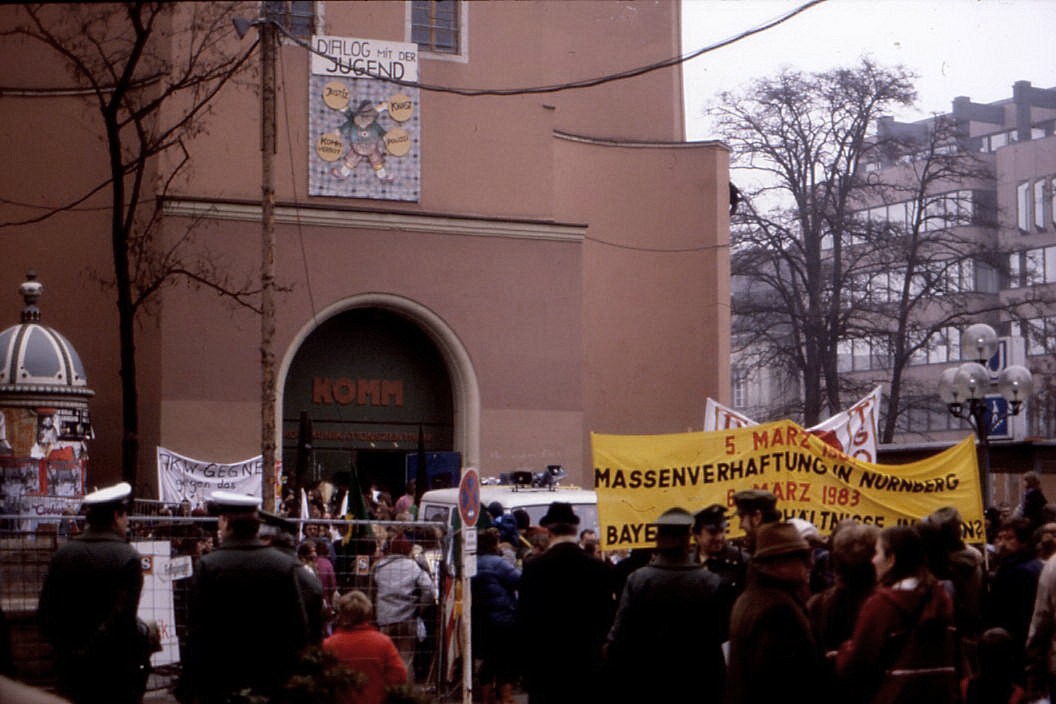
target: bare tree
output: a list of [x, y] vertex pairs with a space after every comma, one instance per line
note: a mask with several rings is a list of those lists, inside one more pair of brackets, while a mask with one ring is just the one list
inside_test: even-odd
[[[755, 362], [794, 370], [803, 385], [803, 423], [813, 426], [826, 410], [840, 407], [837, 347], [847, 331], [843, 282], [846, 275], [842, 237], [831, 236], [854, 224], [861, 162], [875, 146], [866, 137], [876, 119], [896, 106], [910, 104], [915, 98], [911, 74], [901, 67], [886, 69], [864, 59], [858, 67], [811, 74], [785, 70], [776, 77], [757, 80], [741, 93], [723, 93], [712, 113], [722, 137], [732, 148], [734, 164], [762, 177], [762, 185], [743, 188], [745, 199], [734, 222], [734, 255], [731, 269], [736, 280], [751, 287], [733, 298], [739, 327], [734, 335], [752, 330], [754, 347], [761, 349]], [[763, 210], [765, 202], [776, 195], [784, 195], [784, 204]]]
[[[231, 18], [237, 3], [193, 3], [131, 2], [127, 3], [22, 5], [17, 20], [1, 34], [41, 43], [61, 61], [74, 82], [74, 89], [61, 91], [65, 100], [79, 93], [98, 108], [98, 133], [107, 147], [108, 178], [30, 220], [0, 223], [0, 227], [24, 226], [73, 209], [98, 194], [110, 191], [110, 237], [113, 271], [102, 278], [114, 289], [118, 311], [122, 400], [122, 477], [134, 485], [138, 479], [139, 419], [136, 365], [136, 316], [148, 308], [162, 289], [180, 283], [210, 289], [256, 311], [251, 299], [257, 292], [249, 276], [235, 284], [232, 274], [221, 269], [204, 246], [191, 247], [196, 235], [194, 222], [178, 233], [161, 236], [161, 204], [189, 160], [186, 144], [203, 130], [213, 100], [241, 71], [253, 47], [245, 51], [238, 43], [225, 41], [233, 34]], [[228, 54], [223, 47], [238, 46], [244, 53]]]
[[[823, 410], [835, 412], [848, 397], [856, 398], [883, 377], [888, 383], [887, 411], [879, 439], [890, 443], [911, 410], [935, 407], [934, 378], [913, 373], [915, 365], [938, 361], [936, 352], [958, 347], [958, 330], [970, 322], [1045, 309], [1039, 287], [1027, 289], [1012, 304], [998, 297], [1009, 256], [992, 234], [997, 227], [994, 162], [980, 156], [964, 126], [945, 116], [907, 125], [880, 118], [887, 109], [912, 100], [911, 76], [901, 69], [882, 69], [865, 60], [855, 69], [808, 75], [789, 73], [761, 81], [742, 97], [728, 96], [719, 112], [724, 133], [739, 162], [770, 177], [767, 185], [750, 194], [734, 222], [734, 339], [741, 341], [738, 360], [750, 369], [770, 368], [803, 381], [805, 424], [817, 423]], [[760, 206], [775, 189], [790, 197], [791, 206], [762, 210]], [[871, 374], [856, 373], [860, 357]]]

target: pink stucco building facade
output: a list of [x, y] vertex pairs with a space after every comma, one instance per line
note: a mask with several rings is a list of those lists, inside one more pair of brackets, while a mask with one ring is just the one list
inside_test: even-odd
[[[278, 424], [280, 456], [290, 465], [302, 410], [313, 420], [319, 479], [355, 466], [360, 476], [402, 490], [404, 457], [415, 450], [421, 427], [427, 451], [454, 451], [484, 475], [562, 464], [575, 483], [591, 485], [589, 433], [659, 433], [701, 429], [704, 399], [729, 395], [728, 151], [721, 143], [684, 143], [680, 69], [678, 65], [591, 87], [535, 94], [468, 96], [402, 86], [376, 88], [411, 95], [415, 119], [395, 124], [393, 105], [377, 122], [412, 133], [416, 171], [400, 173], [409, 162], [384, 155], [397, 181], [414, 178], [413, 199], [309, 194], [316, 187], [378, 186], [365, 161], [339, 182], [329, 169], [317, 170], [311, 54], [287, 40], [279, 47], [276, 174]], [[106, 188], [60, 215], [33, 222], [42, 210], [72, 201], [106, 178], [98, 115], [89, 97], [48, 91], [71, 82], [47, 51], [26, 40], [0, 39], [0, 84], [19, 90], [0, 97], [1, 219], [4, 223], [0, 277], [10, 294], [0, 297], [0, 326], [17, 322], [21, 301], [15, 293], [30, 268], [47, 287], [40, 304], [45, 322], [63, 333], [80, 352], [95, 396], [90, 403], [95, 430], [89, 484], [119, 478], [121, 415], [115, 294], [98, 280], [112, 277]], [[260, 454], [260, 321], [255, 311], [228, 303], [206, 288], [165, 287], [137, 319], [141, 446], [139, 476], [146, 492], [154, 483], [154, 452], [160, 446], [197, 459], [229, 463]], [[505, 88], [559, 84], [651, 64], [681, 54], [678, 3], [666, 2], [497, 2], [460, 4], [458, 52], [418, 51], [417, 80], [432, 86]], [[261, 259], [259, 109], [256, 75], [225, 87], [200, 133], [186, 141], [188, 167], [160, 201], [165, 248], [193, 231], [191, 246], [236, 280], [254, 281]], [[314, 34], [409, 44], [413, 2], [317, 3], [313, 5]], [[178, 156], [171, 150], [156, 165], [155, 190]]]

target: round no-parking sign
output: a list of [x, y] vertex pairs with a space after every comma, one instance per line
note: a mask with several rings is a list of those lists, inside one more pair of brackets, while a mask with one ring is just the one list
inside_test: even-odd
[[473, 467], [465, 469], [462, 475], [459, 487], [458, 507], [463, 525], [467, 527], [475, 526], [479, 517], [480, 503], [480, 485], [478, 471]]

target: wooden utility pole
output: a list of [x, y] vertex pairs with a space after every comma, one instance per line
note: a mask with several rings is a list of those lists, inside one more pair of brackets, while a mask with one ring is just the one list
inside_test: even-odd
[[276, 481], [276, 405], [274, 336], [276, 327], [275, 318], [275, 247], [274, 214], [275, 199], [273, 166], [276, 149], [276, 57], [277, 51], [276, 30], [271, 18], [265, 16], [258, 26], [261, 48], [261, 116], [262, 216], [261, 307], [261, 439], [263, 474], [262, 500], [265, 510], [273, 511], [276, 507], [275, 485]]

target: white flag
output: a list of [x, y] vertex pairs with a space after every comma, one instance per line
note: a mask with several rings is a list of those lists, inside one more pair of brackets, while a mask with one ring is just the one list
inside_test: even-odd
[[[818, 436], [830, 445], [857, 459], [872, 463], [876, 463], [879, 407], [881, 399], [881, 389], [879, 386], [850, 408], [808, 429], [813, 434]], [[758, 423], [744, 415], [707, 397], [705, 410], [704, 431], [724, 430], [752, 426]]]

